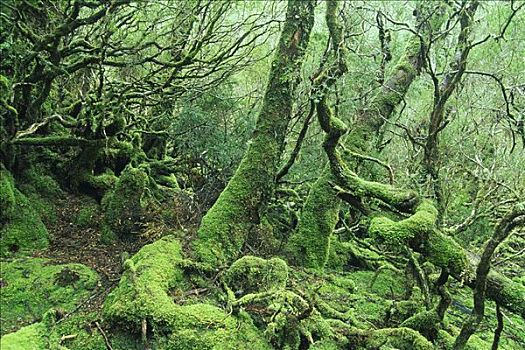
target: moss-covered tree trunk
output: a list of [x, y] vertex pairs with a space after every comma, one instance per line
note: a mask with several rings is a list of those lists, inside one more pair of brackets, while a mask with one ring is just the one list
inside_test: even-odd
[[[329, 248], [330, 236], [336, 225], [341, 202], [337, 195], [337, 191], [333, 188], [332, 183], [337, 181], [328, 167], [313, 185], [306, 200], [298, 225], [297, 229], [288, 242], [287, 254], [294, 264], [316, 268], [322, 268], [326, 262]], [[412, 83], [418, 75], [424, 63], [425, 46], [418, 35], [414, 35], [409, 41], [403, 55], [399, 60], [392, 73], [366, 109], [360, 111], [344, 144], [347, 149], [362, 154], [371, 154], [376, 147], [380, 129], [396, 107], [403, 99]], [[444, 16], [440, 16], [439, 11], [430, 12], [429, 6], [420, 4], [416, 12], [422, 20], [419, 25], [421, 33], [427, 35], [440, 28]], [[423, 13], [435, 13], [430, 18]]]
[[272, 65], [263, 104], [247, 150], [236, 172], [216, 202], [204, 217], [198, 232], [198, 237], [193, 244], [194, 252], [199, 260], [213, 264], [231, 262], [239, 253], [247, 236], [260, 221], [261, 214], [271, 196], [274, 189], [274, 180], [284, 146], [285, 135], [291, 116], [294, 91], [312, 26], [314, 21], [314, 11], [315, 1], [297, 1], [289, 0], [283, 29]]

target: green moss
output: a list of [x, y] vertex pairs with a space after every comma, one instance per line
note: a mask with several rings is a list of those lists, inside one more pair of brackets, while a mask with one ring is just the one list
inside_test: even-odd
[[85, 313], [77, 312], [65, 319], [56, 322], [56, 310], [49, 310], [44, 316], [42, 321], [23, 328], [16, 332], [8, 334], [0, 339], [0, 348], [23, 350], [95, 350], [106, 349], [106, 344], [104, 338], [94, 323], [99, 322], [99, 325], [105, 329], [106, 336], [110, 339], [112, 349], [117, 350], [137, 350], [144, 349], [144, 346], [139, 338], [132, 334], [126, 334], [117, 330], [107, 329], [103, 323], [99, 321], [96, 313], [92, 312]]
[[95, 227], [99, 224], [95, 221], [99, 208], [98, 204], [94, 201], [91, 201], [88, 199], [85, 200], [88, 201], [84, 205], [78, 212], [74, 220], [74, 223], [81, 228]]
[[6, 256], [15, 253], [28, 253], [33, 250], [46, 248], [48, 245], [48, 232], [38, 213], [25, 195], [15, 188], [13, 192], [15, 200], [14, 206], [10, 216], [6, 218], [5, 223], [0, 231], [0, 256]]
[[286, 256], [289, 261], [295, 265], [319, 269], [324, 267], [328, 259], [328, 255], [330, 250], [331, 234], [338, 220], [340, 204], [339, 200], [334, 200], [334, 191], [330, 183], [331, 174], [325, 174], [318, 179], [312, 188], [307, 198], [301, 215], [298, 224], [297, 230], [293, 232], [287, 244], [286, 251]]
[[0, 168], [0, 224], [2, 224], [8, 217], [12, 215], [15, 205], [15, 190], [14, 181], [11, 174], [0, 165], [3, 168]]
[[100, 242], [104, 244], [111, 244], [118, 240], [118, 237], [111, 229], [106, 223], [102, 223], [100, 239]]
[[262, 196], [269, 197], [270, 193], [273, 188], [273, 175], [269, 174], [269, 164], [274, 164], [277, 147], [273, 139], [262, 135], [258, 138], [266, 138], [266, 140], [252, 141], [241, 163], [234, 176], [220, 195], [216, 202], [203, 218], [198, 233], [198, 239], [193, 242], [193, 250], [202, 262], [221, 265], [229, 263], [239, 256], [242, 247], [248, 235], [257, 225], [260, 221], [259, 210]]
[[417, 331], [423, 335], [428, 339], [434, 339], [437, 335], [441, 322], [435, 310], [428, 310], [416, 314], [404, 321], [400, 326], [409, 328], [413, 329]]
[[[451, 335], [444, 330], [440, 330], [436, 339], [435, 344], [441, 349], [452, 349], [455, 339], [455, 337]], [[491, 343], [483, 341], [477, 335], [472, 335], [469, 340], [465, 347], [465, 350], [485, 350], [491, 348]]]
[[106, 300], [104, 307], [104, 312], [108, 319], [118, 323], [123, 323], [132, 328], [140, 329], [141, 320], [145, 319], [154, 324], [160, 324], [168, 322], [173, 318], [175, 313], [173, 300], [168, 294], [168, 290], [184, 284], [183, 272], [178, 264], [182, 259], [182, 254], [180, 244], [173, 236], [167, 236], [155, 242], [145, 246], [135, 255], [124, 263], [125, 271], [117, 288], [110, 293]]
[[373, 251], [360, 246], [353, 241], [343, 242], [345, 241], [340, 241], [338, 237], [332, 236], [331, 240], [329, 256], [326, 266], [331, 269], [341, 271], [346, 271], [353, 268], [360, 268], [364, 270], [375, 270], [386, 264], [388, 264], [383, 257], [376, 252]]
[[331, 340], [323, 340], [321, 341], [317, 341], [310, 346], [309, 349], [312, 350], [336, 350], [340, 349], [339, 344]]
[[[106, 349], [106, 344], [102, 335], [94, 323], [96, 321], [100, 319], [96, 312], [88, 312], [86, 313], [78, 312], [65, 319], [58, 323], [48, 330], [50, 334], [49, 341], [50, 345], [55, 345], [60, 343], [65, 346], [70, 350], [101, 350]], [[97, 321], [104, 330], [111, 343], [113, 350], [143, 350], [144, 346], [138, 334], [132, 334], [128, 332], [123, 332], [117, 329], [112, 329], [101, 321]], [[61, 342], [60, 339], [68, 335], [76, 335], [75, 337]]]
[[90, 186], [99, 191], [104, 192], [114, 189], [118, 181], [118, 177], [114, 175], [111, 171], [106, 172], [106, 173], [98, 175], [93, 175], [85, 176], [84, 179]]
[[107, 193], [102, 200], [102, 205], [105, 217], [105, 222], [110, 228], [114, 232], [119, 235], [131, 235], [139, 230], [139, 223], [143, 214], [147, 195], [148, 176], [144, 170], [136, 168], [128, 167], [121, 175], [113, 191]]
[[0, 303], [2, 313], [1, 334], [15, 328], [22, 323], [29, 323], [39, 319], [50, 308], [59, 308], [68, 311], [72, 310], [76, 305], [88, 296], [97, 285], [98, 277], [95, 272], [82, 264], [52, 265], [49, 260], [38, 258], [29, 258], [25, 259], [19, 259], [7, 262], [1, 262], [2, 278], [2, 296]]
[[146, 320], [153, 333], [159, 349], [231, 349], [244, 348], [248, 343], [255, 349], [267, 349], [262, 336], [248, 318], [240, 316], [235, 317], [227, 314], [219, 308], [210, 304], [201, 304], [181, 305], [175, 304], [169, 293], [170, 290], [185, 289], [185, 280], [181, 266], [183, 264], [180, 243], [172, 236], [167, 236], [153, 243], [145, 246], [133, 257], [125, 262], [125, 271], [117, 288], [107, 297], [104, 307], [104, 313], [110, 322], [119, 324], [136, 331], [140, 330], [142, 320]]
[[385, 217], [377, 217], [372, 220], [369, 229], [371, 235], [382, 240], [395, 247], [404, 247], [408, 241], [421, 235], [427, 234], [429, 232], [434, 229], [437, 217], [437, 211], [433, 204], [430, 201], [424, 200], [416, 209], [414, 214], [408, 218], [396, 222]]
[[385, 328], [387, 329], [382, 329], [372, 332], [371, 336], [367, 340], [366, 349], [387, 349], [389, 348], [403, 350], [433, 350], [435, 349], [433, 345], [419, 333], [409, 328]]
[[47, 333], [47, 327], [42, 323], [36, 323], [22, 328], [16, 332], [5, 335], [0, 339], [0, 348], [3, 350], [48, 350], [47, 343], [45, 336]]
[[181, 189], [176, 176], [174, 175], [176, 174], [171, 174], [169, 175], [159, 175], [157, 179], [157, 182], [163, 185], [173, 189], [179, 190]]
[[493, 293], [492, 297], [507, 308], [511, 308], [514, 313], [525, 319], [525, 286], [521, 283], [516, 282], [493, 270], [491, 270], [488, 275], [489, 283], [497, 287], [497, 293]]
[[433, 230], [423, 242], [424, 248], [430, 262], [443, 268], [447, 268], [455, 272], [469, 273], [469, 263], [464, 250], [453, 238], [445, 235], [437, 230]]
[[404, 291], [404, 276], [397, 274], [391, 270], [385, 269], [377, 276], [371, 288], [369, 283], [373, 280], [374, 272], [368, 271], [357, 271], [350, 273], [350, 277], [356, 284], [357, 292], [366, 291], [379, 295], [384, 298], [388, 298], [392, 297], [392, 292], [396, 295], [401, 295]]
[[278, 258], [274, 258], [267, 260], [258, 257], [250, 256], [244, 256], [233, 263], [225, 274], [225, 281], [229, 287], [235, 292], [240, 292], [244, 294], [277, 290], [285, 288], [288, 278], [288, 267], [284, 261]]
[[[406, 320], [410, 317], [419, 313], [423, 311], [423, 306], [420, 300], [402, 300], [395, 303], [393, 309], [391, 312], [391, 319], [395, 324], [399, 324]], [[408, 327], [411, 328], [413, 327]]]
[[165, 344], [158, 349], [175, 350], [228, 350], [247, 349], [262, 350], [271, 349], [260, 332], [256, 328], [247, 314], [242, 314], [237, 317], [229, 316], [222, 310], [215, 306], [207, 304], [196, 304], [179, 307], [177, 311], [177, 320], [172, 325], [173, 332], [169, 337], [167, 343], [161, 339], [160, 344]]
[[292, 114], [294, 82], [300, 74], [301, 61], [304, 56], [310, 33], [314, 20], [314, 1], [309, 1], [289, 2], [286, 17], [276, 53], [270, 69], [268, 85], [253, 135], [237, 170], [215, 203], [202, 220], [197, 239], [193, 243], [193, 249], [200, 261], [213, 265], [227, 265], [238, 257], [244, 243], [252, 228], [260, 223], [266, 207], [273, 193], [275, 185], [275, 176], [279, 168], [287, 130]]
[[36, 193], [41, 196], [47, 199], [55, 199], [60, 196], [63, 192], [56, 180], [51, 176], [43, 170], [38, 168], [32, 167], [24, 172], [21, 186], [21, 190], [27, 194], [30, 193]]

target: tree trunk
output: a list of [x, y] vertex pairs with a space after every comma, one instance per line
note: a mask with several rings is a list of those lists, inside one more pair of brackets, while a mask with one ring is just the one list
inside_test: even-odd
[[[287, 248], [287, 254], [292, 263], [313, 268], [322, 268], [326, 262], [329, 248], [330, 236], [334, 229], [337, 222], [341, 201], [337, 195], [337, 191], [333, 189], [332, 182], [337, 182], [328, 167], [313, 185], [306, 200], [298, 225], [297, 229], [290, 239]], [[385, 83], [378, 94], [372, 100], [368, 108], [359, 112], [356, 122], [352, 125], [351, 130], [345, 142], [345, 147], [353, 151], [363, 154], [369, 154], [375, 149], [380, 128], [391, 115], [394, 109], [403, 99], [412, 83], [422, 69], [424, 62], [425, 47], [419, 36], [414, 35], [408, 43], [403, 55], [399, 60], [390, 77]], [[430, 19], [422, 14], [431, 9], [421, 5], [417, 12], [420, 17], [429, 21], [418, 24], [425, 36], [440, 28], [444, 16], [440, 15], [439, 11], [435, 11]]]
[[203, 219], [196, 239], [192, 245], [197, 258], [204, 262], [219, 265], [233, 260], [238, 256], [247, 236], [260, 221], [261, 215], [274, 190], [275, 177], [284, 145], [285, 134], [291, 117], [294, 88], [301, 69], [301, 64], [308, 42], [311, 29], [313, 25], [315, 1], [297, 1], [289, 0], [286, 19], [271, 69], [263, 105], [247, 150], [237, 170], [225, 189]]

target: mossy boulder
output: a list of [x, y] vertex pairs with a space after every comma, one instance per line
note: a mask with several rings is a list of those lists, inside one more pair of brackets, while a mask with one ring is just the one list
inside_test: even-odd
[[[107, 348], [104, 337], [98, 328], [95, 322], [99, 319], [99, 315], [95, 312], [85, 312], [79, 311], [64, 319], [57, 320], [58, 313], [52, 309], [44, 314], [42, 321], [22, 328], [16, 332], [7, 334], [0, 339], [0, 348], [12, 350], [99, 350]], [[144, 345], [138, 335], [121, 332], [117, 330], [108, 329], [102, 321], [98, 321], [98, 326], [105, 330], [105, 335], [110, 341], [112, 349], [117, 350], [140, 350], [144, 349]]]
[[245, 294], [270, 291], [275, 290], [284, 289], [288, 278], [288, 266], [282, 259], [274, 258], [267, 260], [258, 257], [250, 256], [244, 256], [233, 263], [225, 274], [225, 281], [231, 290], [238, 294]]
[[433, 350], [435, 349], [433, 345], [419, 333], [409, 328], [399, 327], [401, 328], [387, 328], [373, 331], [369, 337], [366, 344], [365, 349], [388, 349], [411, 350]]
[[80, 302], [88, 297], [97, 284], [98, 278], [97, 273], [85, 266], [80, 264], [53, 265], [50, 260], [39, 258], [26, 258], [5, 262], [1, 262], [2, 280], [0, 307], [2, 311], [1, 333], [3, 334], [16, 328], [21, 324], [27, 324], [40, 319], [45, 312], [51, 308], [59, 308], [67, 312], [71, 310]]
[[229, 315], [221, 309], [213, 305], [200, 303], [192, 305], [178, 306], [176, 315], [171, 326], [172, 332], [167, 339], [160, 337], [158, 341], [158, 349], [173, 350], [227, 350], [246, 349], [261, 350], [272, 349], [266, 341], [261, 331], [256, 328], [248, 314], [242, 313], [236, 316]]
[[34, 250], [47, 248], [48, 244], [48, 232], [40, 216], [26, 196], [13, 186], [5, 186], [12, 189], [12, 197], [9, 193], [6, 208], [13, 208], [1, 216], [8, 215], [2, 219], [3, 223], [0, 232], [0, 256], [6, 256], [15, 253], [28, 253]]
[[140, 227], [140, 222], [144, 213], [144, 209], [146, 205], [147, 188], [149, 180], [147, 173], [143, 170], [138, 168], [127, 167], [122, 173], [117, 182], [114, 190], [107, 193], [102, 200], [102, 205], [104, 212], [104, 218], [106, 225], [119, 236], [131, 235], [137, 232]]
[[78, 227], [82, 228], [97, 227], [99, 223], [96, 219], [99, 212], [99, 207], [98, 203], [94, 200], [86, 196], [83, 201], [83, 205], [81, 209], [76, 213], [76, 217], [74, 218], [74, 222]]
[[21, 190], [25, 193], [37, 193], [38, 195], [47, 199], [56, 199], [64, 193], [63, 192], [58, 183], [48, 172], [42, 168], [31, 167], [24, 172], [21, 181], [20, 186]]

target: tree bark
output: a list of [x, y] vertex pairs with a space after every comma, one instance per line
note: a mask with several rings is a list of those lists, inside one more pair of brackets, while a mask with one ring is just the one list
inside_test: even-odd
[[311, 29], [313, 25], [315, 1], [297, 1], [289, 0], [286, 19], [271, 69], [263, 105], [247, 150], [236, 172], [215, 203], [202, 220], [197, 238], [193, 243], [194, 252], [197, 258], [203, 262], [220, 265], [234, 260], [239, 254], [248, 235], [260, 222], [260, 218], [273, 192], [280, 158], [284, 148], [284, 139], [291, 116], [295, 85], [301, 68], [301, 64], [308, 42]]
[[[330, 236], [337, 223], [341, 201], [331, 183], [337, 181], [328, 167], [313, 185], [306, 200], [298, 225], [297, 229], [290, 238], [287, 249], [288, 257], [293, 264], [315, 268], [322, 268], [326, 262], [329, 248]], [[411, 84], [419, 74], [424, 64], [425, 46], [422, 42], [419, 35], [414, 35], [409, 41], [403, 55], [399, 60], [392, 73], [379, 92], [372, 100], [367, 109], [361, 110], [358, 114], [356, 122], [352, 125], [350, 132], [344, 143], [345, 147], [362, 154], [369, 154], [375, 149], [380, 129], [391, 115], [394, 109], [404, 98]], [[440, 27], [444, 18], [440, 12], [426, 5], [419, 5], [417, 12], [420, 18], [424, 19], [418, 26], [424, 38]], [[430, 17], [423, 15], [433, 10], [434, 15]]]

